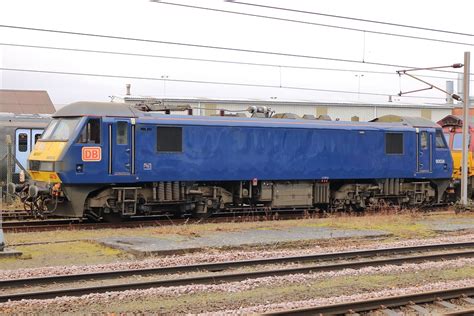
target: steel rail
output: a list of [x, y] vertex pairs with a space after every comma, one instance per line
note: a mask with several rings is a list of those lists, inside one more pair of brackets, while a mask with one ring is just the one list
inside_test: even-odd
[[[222, 282], [240, 281], [248, 279], [273, 276], [278, 276], [301, 273], [313, 273], [346, 269], [354, 269], [371, 266], [396, 265], [418, 262], [444, 260], [464, 257], [474, 257], [474, 250], [437, 254], [421, 255], [393, 258], [319, 265], [306, 266], [271, 270], [210, 275], [172, 279], [156, 280], [123, 284], [104, 285], [88, 287], [81, 287], [44, 291], [0, 295], [0, 302], [5, 302], [9, 300], [36, 299], [53, 298], [59, 296], [77, 296], [92, 293], [102, 293], [112, 291], [119, 291], [195, 284], [208, 284]], [[0, 281], [0, 288], [6, 289], [12, 287], [42, 285], [49, 283], [54, 283], [106, 279], [138, 275], [167, 274], [174, 273], [193, 272], [206, 270], [215, 272], [238, 267], [253, 267], [259, 265], [282, 263], [290, 263], [321, 260], [336, 259], [359, 258], [364, 251], [352, 252], [306, 256], [263, 259], [230, 262], [210, 263], [185, 266], [178, 266], [137, 270], [127, 270], [71, 275], [54, 276], [24, 279], [17, 279]], [[421, 246], [414, 247], [398, 248], [404, 251], [419, 251]], [[381, 253], [371, 250], [365, 252], [366, 256], [370, 252], [374, 255], [389, 254], [383, 249]], [[428, 246], [423, 249], [431, 250]], [[472, 246], [473, 243], [464, 243]], [[446, 248], [437, 248], [437, 250]]]
[[[276, 311], [264, 313], [261, 315], [335, 315], [362, 312], [373, 310], [378, 310], [382, 308], [394, 308], [414, 304], [429, 303], [441, 300], [453, 299], [466, 296], [474, 296], [474, 286], [469, 287], [459, 288], [445, 290], [425, 292], [421, 293], [404, 295], [399, 296], [370, 299], [362, 301], [350, 302], [338, 304], [295, 309], [289, 310]], [[461, 314], [465, 316], [470, 314]]]
[[73, 219], [51, 219], [37, 220], [39, 219], [33, 220], [18, 220], [4, 221], [3, 224], [4, 228], [13, 228], [29, 226], [28, 227], [47, 225], [56, 225], [60, 224], [63, 225], [67, 225], [77, 223], [81, 220], [79, 219], [71, 218]]
[[[261, 265], [278, 264], [297, 263], [321, 261], [331, 261], [382, 256], [403, 254], [417, 252], [448, 250], [467, 248], [474, 248], [474, 242], [462, 242], [458, 243], [436, 244], [417, 246], [359, 250], [334, 253], [326, 253], [306, 255], [245, 260], [220, 262], [153, 268], [119, 270], [77, 274], [71, 275], [55, 275], [51, 276], [4, 280], [0, 280], [0, 288], [16, 286], [28, 286], [41, 284], [88, 280], [93, 279], [98, 280], [130, 276], [159, 275], [178, 273], [184, 273], [200, 271], [211, 271], [213, 272], [245, 267], [252, 267]], [[353, 266], [358, 263], [339, 264], [326, 266], [329, 271], [335, 267], [343, 268]], [[421, 259], [430, 259], [435, 258], [439, 255], [428, 255]], [[311, 267], [322, 272], [325, 266]], [[395, 259], [387, 259], [395, 264]], [[386, 259], [381, 259], [380, 263], [386, 262]], [[365, 262], [359, 266], [367, 265]], [[470, 253], [472, 251], [467, 251], [466, 254]], [[404, 263], [403, 258], [400, 262]]]
[[[211, 223], [236, 222], [246, 222], [255, 217], [254, 221], [274, 220], [272, 218], [276, 213], [265, 214], [261, 212], [256, 213], [237, 213], [221, 214], [215, 214], [216, 216], [205, 218], [176, 218], [163, 216], [144, 219], [141, 217], [133, 218], [127, 221], [116, 223], [79, 221], [81, 220], [76, 218], [66, 219], [42, 220], [30, 221], [3, 221], [3, 227], [4, 232], [32, 232], [61, 230], [82, 229], [124, 228], [149, 227], [155, 226], [178, 225], [186, 224]], [[301, 211], [291, 211], [278, 212], [278, 220], [304, 219], [307, 216]]]
[[[82, 229], [119, 228], [128, 228], [171, 225], [192, 224], [197, 224], [203, 222], [209, 223], [236, 222], [247, 222], [254, 217], [253, 221], [278, 220], [283, 220], [306, 219], [308, 215], [299, 210], [295, 210], [280, 210], [267, 213], [260, 211], [252, 213], [251, 211], [242, 212], [220, 213], [213, 214], [213, 216], [206, 218], [176, 218], [164, 216], [155, 216], [148, 218], [140, 217], [136, 217], [126, 221], [117, 223], [99, 222], [89, 222], [84, 219], [76, 218], [60, 218], [40, 220], [12, 221], [3, 221], [3, 228], [4, 232], [35, 232], [61, 230]], [[452, 214], [448, 211], [435, 211], [424, 215], [445, 214]], [[324, 217], [324, 214], [311, 213], [311, 218]], [[275, 214], [278, 217], [274, 218]]]
[[463, 316], [474, 315], [474, 308], [469, 308], [471, 309], [463, 309], [458, 311], [445, 313], [444, 312], [443, 316]]

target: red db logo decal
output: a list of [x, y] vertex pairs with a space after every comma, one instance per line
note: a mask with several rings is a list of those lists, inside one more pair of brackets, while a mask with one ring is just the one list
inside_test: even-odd
[[101, 161], [101, 147], [83, 147], [82, 150], [82, 161]]

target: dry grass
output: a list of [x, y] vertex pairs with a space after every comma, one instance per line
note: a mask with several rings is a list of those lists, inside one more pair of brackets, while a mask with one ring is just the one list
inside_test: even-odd
[[173, 240], [191, 237], [196, 237], [219, 232], [232, 232], [255, 229], [262, 230], [270, 230], [289, 229], [293, 227], [328, 227], [342, 229], [367, 230], [382, 230], [399, 237], [427, 237], [435, 234], [425, 222], [432, 220], [448, 220], [452, 222], [456, 222], [474, 219], [474, 214], [470, 213], [456, 214], [428, 214], [410, 211], [401, 213], [369, 214], [362, 216], [349, 216], [342, 214], [332, 215], [325, 218], [316, 218], [309, 214], [306, 219], [292, 220], [279, 220], [219, 223], [207, 223], [172, 225], [166, 225], [153, 227], [88, 230], [64, 230], [28, 233], [5, 233], [6, 243], [15, 244], [38, 242], [47, 242], [61, 240], [73, 241], [78, 240], [87, 240], [115, 236], [131, 236], [164, 238]]
[[84, 241], [78, 241], [74, 242], [44, 244], [39, 245], [19, 246], [15, 248], [24, 254], [18, 258], [0, 258], [0, 269], [11, 269], [28, 268], [46, 266], [75, 265], [83, 265], [112, 262], [119, 260], [127, 259], [127, 255], [118, 250], [102, 246], [98, 244]]
[[335, 297], [352, 293], [362, 293], [392, 288], [415, 286], [431, 282], [457, 280], [471, 278], [474, 272], [473, 266], [457, 269], [448, 269], [442, 272], [433, 270], [420, 271], [416, 273], [394, 274], [383, 274], [339, 277], [300, 284], [292, 284], [268, 287], [264, 286], [247, 291], [231, 293], [227, 292], [199, 292], [177, 297], [161, 297], [141, 298], [132, 297], [128, 299], [105, 305], [99, 304], [81, 306], [81, 312], [90, 313], [100, 310], [113, 311], [117, 313], [124, 313], [140, 311], [147, 313], [157, 313], [174, 314], [197, 313], [207, 311], [221, 311], [228, 308], [238, 309], [243, 306], [247, 306], [276, 303], [288, 301], [295, 301], [326, 297]]
[[[10, 269], [24, 267], [55, 265], [106, 263], [119, 260], [130, 259], [130, 255], [98, 245], [89, 241], [101, 238], [117, 236], [125, 237], [129, 236], [152, 237], [172, 240], [174, 241], [216, 233], [233, 232], [247, 230], [277, 230], [290, 229], [294, 227], [320, 227], [351, 230], [376, 230], [385, 231], [393, 236], [385, 241], [396, 238], [422, 238], [431, 237], [438, 234], [428, 226], [429, 220], [449, 220], [450, 223], [469, 220], [474, 220], [474, 214], [470, 213], [458, 214], [433, 214], [429, 216], [423, 213], [405, 212], [404, 213], [370, 214], [363, 216], [349, 216], [342, 214], [334, 215], [323, 218], [316, 218], [308, 214], [307, 219], [295, 220], [282, 220], [229, 223], [210, 223], [175, 225], [153, 227], [89, 230], [64, 230], [28, 233], [5, 233], [7, 245], [16, 245], [15, 248], [24, 252], [23, 260], [13, 259], [0, 259], [0, 269]], [[272, 246], [265, 245], [264, 249], [271, 247], [285, 248], [290, 247], [305, 248], [305, 241], [297, 242], [276, 244]], [[338, 240], [331, 239], [324, 241], [317, 241], [318, 244], [329, 242], [334, 243], [341, 242], [348, 243], [352, 240], [357, 240], [357, 243], [363, 243], [363, 239], [353, 238], [354, 239]], [[309, 243], [314, 245], [315, 241]]]

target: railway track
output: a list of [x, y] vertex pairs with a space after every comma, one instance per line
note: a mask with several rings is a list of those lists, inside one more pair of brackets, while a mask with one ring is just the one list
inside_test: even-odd
[[[0, 302], [28, 299], [41, 299], [54, 298], [60, 296], [77, 296], [94, 293], [102, 293], [112, 291], [120, 291], [195, 284], [207, 284], [236, 281], [265, 277], [278, 276], [302, 273], [311, 273], [368, 267], [443, 260], [474, 257], [474, 241], [464, 243], [455, 243], [395, 248], [362, 250], [347, 252], [318, 254], [292, 257], [285, 257], [213, 263], [155, 268], [114, 271], [97, 272], [72, 275], [61, 275], [0, 281], [0, 288], [5, 291], [27, 287], [38, 286], [42, 287], [41, 291], [18, 292], [0, 295]], [[82, 281], [115, 280], [131, 276], [143, 276], [166, 275], [176, 273], [203, 272], [202, 271], [212, 272], [203, 276], [197, 276], [151, 280], [139, 282], [119, 282], [114, 284], [74, 287], [52, 290], [47, 290], [43, 287], [49, 284], [70, 283]], [[239, 268], [252, 268], [259, 266], [278, 264], [291, 264], [294, 263], [314, 263], [296, 267], [272, 269], [263, 269], [259, 271], [222, 273], [222, 271]], [[401, 256], [408, 253], [442, 251], [442, 253]], [[357, 261], [321, 263], [323, 261], [352, 260]], [[398, 257], [388, 258], [376, 258], [380, 256], [394, 256]], [[370, 258], [370, 260], [360, 260], [360, 258]]]
[[[435, 309], [439, 308], [444, 312], [434, 315], [474, 315], [474, 286], [471, 287], [458, 288], [447, 290], [419, 293], [400, 296], [388, 297], [338, 304], [297, 309], [292, 309], [265, 313], [262, 315], [349, 315], [364, 312], [378, 311], [382, 314], [387, 315], [400, 315], [394, 310], [402, 307], [413, 314], [424, 315], [433, 315], [427, 307], [419, 304], [432, 304]], [[455, 299], [463, 302], [465, 306], [454, 304], [447, 301]]]
[[[247, 212], [219, 213], [207, 218], [176, 218], [165, 216], [158, 216], [146, 218], [142, 217], [133, 218], [128, 221], [115, 223], [99, 222], [91, 222], [86, 219], [76, 218], [52, 218], [41, 220], [29, 220], [15, 221], [13, 220], [3, 221], [2, 225], [4, 232], [32, 232], [62, 230], [94, 229], [117, 228], [125, 228], [148, 227], [170, 225], [181, 225], [186, 224], [209, 223], [240, 222], [272, 220], [282, 220], [301, 219], [319, 217], [324, 217], [324, 214], [313, 213], [309, 214], [300, 210], [282, 210], [277, 213], [256, 212], [252, 213]], [[455, 214], [450, 211], [437, 211], [429, 214]]]
[[91, 229], [120, 228], [129, 228], [149, 226], [157, 226], [168, 224], [164, 221], [159, 224], [155, 221], [137, 221], [121, 223], [98, 223], [84, 222], [79, 219], [59, 219], [55, 220], [27, 221], [7, 221], [2, 224], [4, 232], [39, 232], [43, 231], [66, 230]]
[[45, 231], [64, 230], [87, 229], [124, 228], [149, 227], [157, 226], [208, 223], [241, 222], [273, 220], [279, 220], [302, 219], [307, 218], [309, 215], [300, 211], [286, 211], [282, 213], [275, 214], [253, 213], [255, 214], [243, 213], [215, 214], [217, 215], [206, 218], [176, 218], [164, 216], [158, 216], [147, 218], [139, 217], [133, 218], [127, 221], [115, 223], [99, 222], [91, 222], [84, 219], [75, 218], [69, 219], [54, 219], [38, 220], [16, 221], [4, 221], [2, 225], [4, 232], [32, 232]]

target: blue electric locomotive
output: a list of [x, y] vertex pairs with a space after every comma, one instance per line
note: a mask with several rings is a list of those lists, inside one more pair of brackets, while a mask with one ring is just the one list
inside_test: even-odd
[[439, 126], [428, 120], [414, 119], [398, 123], [323, 121], [316, 120], [168, 115], [143, 110], [143, 106], [114, 103], [78, 102], [66, 106], [55, 113], [52, 121], [35, 147], [29, 159], [29, 171], [36, 184], [30, 188], [30, 196], [38, 202], [34, 204], [55, 209], [57, 215], [76, 217], [88, 216], [97, 219], [108, 217], [124, 217], [172, 212], [207, 214], [220, 210], [268, 208], [277, 209], [299, 208], [306, 209], [357, 209], [388, 202], [403, 205], [416, 205], [440, 202], [452, 175], [452, 157]]

